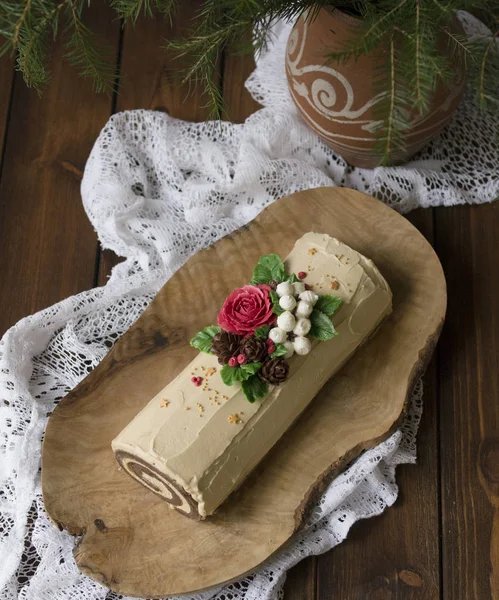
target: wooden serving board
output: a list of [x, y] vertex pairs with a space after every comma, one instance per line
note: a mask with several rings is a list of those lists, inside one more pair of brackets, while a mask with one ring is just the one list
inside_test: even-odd
[[[382, 203], [364, 194], [342, 188], [320, 188], [286, 196], [263, 211], [253, 222], [195, 255], [168, 281], [135, 324], [124, 334], [97, 368], [59, 403], [48, 423], [43, 449], [42, 474], [44, 502], [48, 514], [59, 527], [82, 537], [73, 554], [80, 570], [119, 593], [142, 597], [161, 597], [200, 590], [232, 580], [254, 569], [287, 542], [330, 479], [360, 453], [382, 441], [394, 430], [406, 411], [413, 386], [424, 369], [436, 343], [446, 311], [446, 286], [441, 266], [430, 245], [408, 221]], [[297, 238], [309, 231], [329, 233], [374, 260], [394, 292], [394, 311], [377, 333], [322, 390], [304, 414], [236, 493], [208, 521], [196, 522], [170, 509], [167, 504], [118, 469], [109, 443], [144, 405], [190, 362], [196, 351], [187, 343], [194, 333], [215, 320], [219, 308], [230, 291], [250, 280], [252, 269], [261, 255], [274, 252], [286, 257]]]

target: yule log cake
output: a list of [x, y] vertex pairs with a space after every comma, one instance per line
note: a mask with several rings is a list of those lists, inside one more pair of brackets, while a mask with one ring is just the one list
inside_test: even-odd
[[211, 515], [243, 481], [307, 406], [325, 383], [375, 330], [392, 309], [392, 295], [388, 285], [373, 262], [339, 241], [324, 234], [308, 233], [299, 239], [284, 263], [275, 253], [262, 257], [255, 268], [251, 282], [230, 294], [218, 314], [218, 325], [208, 326], [190, 341], [200, 351], [194, 360], [153, 398], [112, 443], [117, 460], [126, 472], [185, 515], [198, 519]]

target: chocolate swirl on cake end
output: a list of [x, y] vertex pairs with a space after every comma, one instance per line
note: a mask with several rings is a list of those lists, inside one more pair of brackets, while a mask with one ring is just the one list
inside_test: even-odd
[[197, 505], [191, 496], [175, 482], [164, 474], [159, 471], [156, 467], [129, 453], [118, 450], [115, 454], [117, 461], [126, 473], [163, 499], [181, 513], [196, 520], [200, 520], [200, 518]]

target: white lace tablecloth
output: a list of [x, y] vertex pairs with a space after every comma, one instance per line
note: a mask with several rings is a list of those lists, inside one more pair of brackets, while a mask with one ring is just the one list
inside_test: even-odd
[[[453, 121], [429, 147], [404, 167], [380, 168], [371, 171], [351, 169], [304, 125], [291, 102], [284, 78], [284, 51], [289, 25], [278, 24], [274, 41], [246, 85], [264, 107], [241, 125], [181, 122], [159, 112], [133, 111], [115, 115], [101, 132], [87, 164], [82, 187], [83, 204], [103, 246], [126, 258], [114, 269], [107, 285], [65, 300], [18, 323], [6, 333], [0, 345], [0, 594], [2, 600], [64, 600], [115, 599], [119, 597], [78, 572], [72, 557], [74, 539], [50, 524], [42, 505], [40, 478], [41, 443], [48, 415], [60, 399], [97, 365], [112, 344], [138, 317], [160, 287], [189, 256], [254, 218], [262, 209], [276, 199], [298, 190], [326, 185], [344, 185], [372, 193], [403, 213], [417, 206], [449, 205], [490, 201], [499, 195], [497, 134], [499, 117], [479, 114], [468, 94]], [[414, 392], [409, 412], [400, 430], [379, 446], [367, 452], [331, 483], [303, 530], [297, 534], [283, 552], [257, 572], [222, 589], [192, 596], [199, 600], [274, 600], [281, 597], [286, 570], [307, 555], [322, 553], [343, 541], [354, 521], [379, 514], [396, 500], [395, 466], [416, 461], [415, 437], [422, 410], [421, 385]], [[463, 14], [463, 22], [470, 33], [478, 30], [482, 25]]]

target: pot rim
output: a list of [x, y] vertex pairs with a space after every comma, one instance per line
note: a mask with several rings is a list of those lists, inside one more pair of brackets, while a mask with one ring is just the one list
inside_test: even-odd
[[355, 17], [344, 12], [339, 8], [332, 5], [327, 5], [320, 9], [325, 11], [333, 18], [335, 18], [344, 22], [353, 25], [359, 25], [365, 22], [361, 17]]

